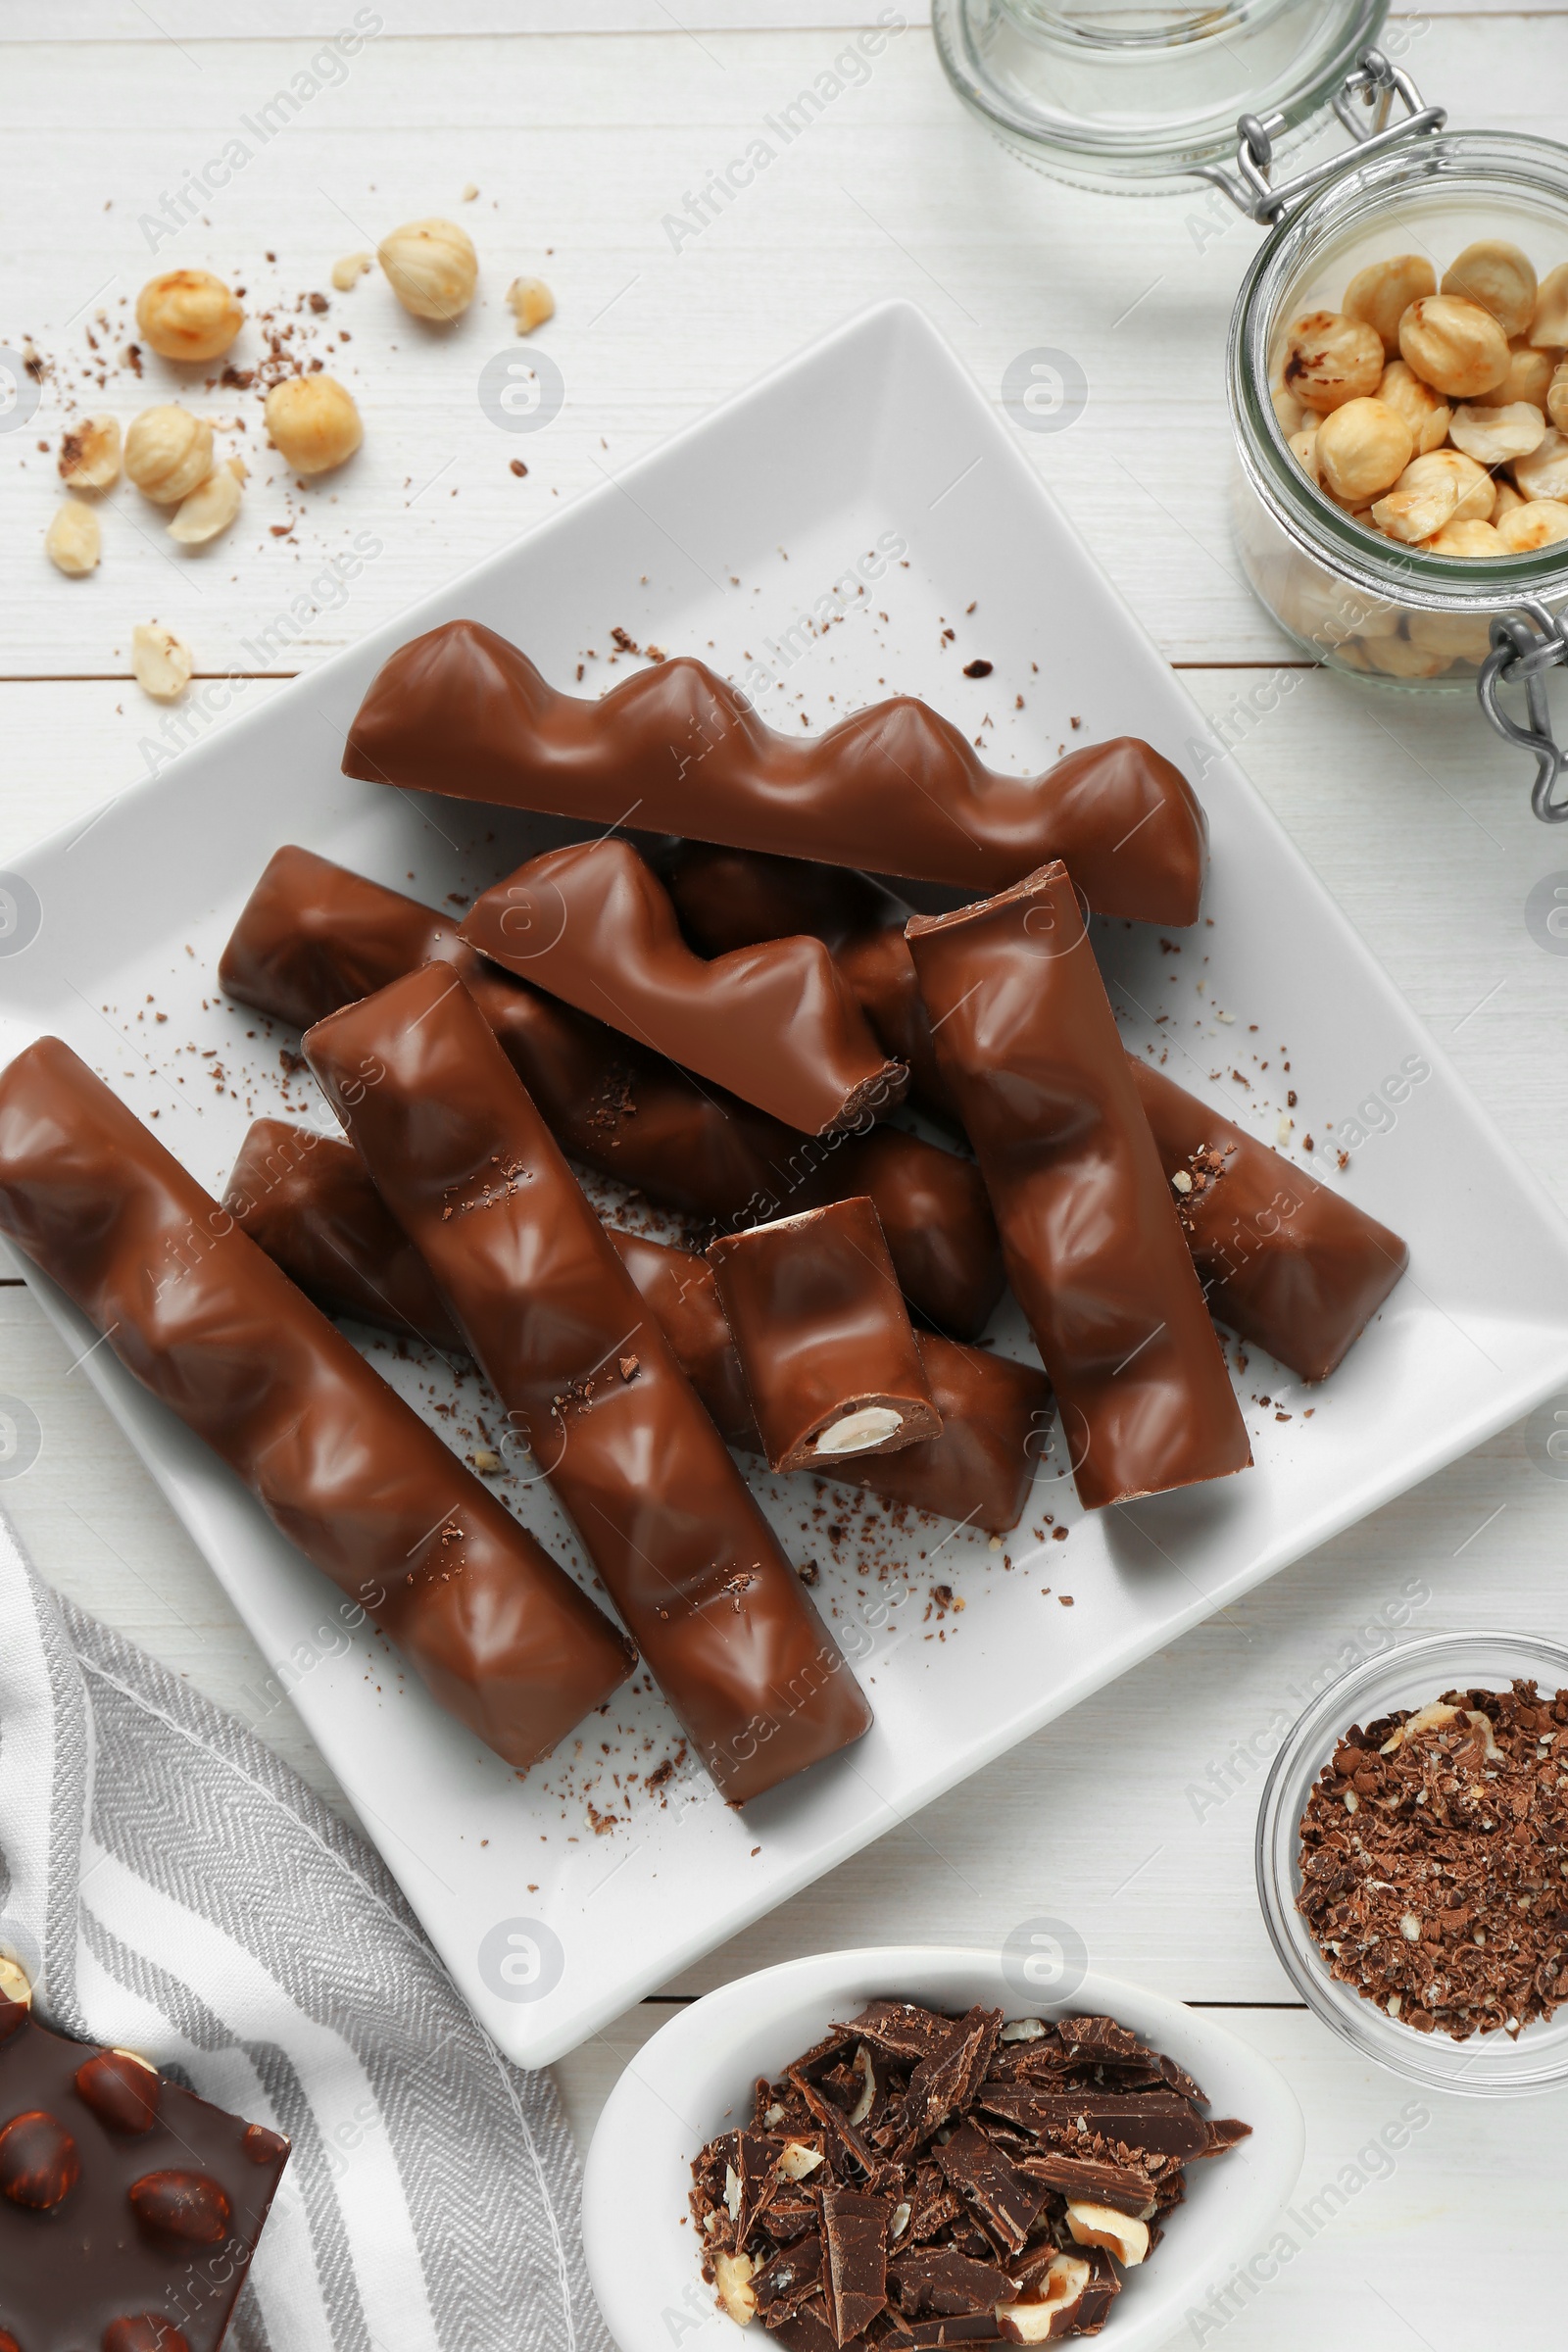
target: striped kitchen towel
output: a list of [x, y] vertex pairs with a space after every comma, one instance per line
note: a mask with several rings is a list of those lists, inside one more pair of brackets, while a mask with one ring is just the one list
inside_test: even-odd
[[612, 2352], [588, 2286], [579, 2236], [579, 2169], [553, 2082], [510, 2066], [469, 2014], [378, 1857], [258, 1740], [151, 1660], [42, 1586], [0, 1518], [0, 1947], [33, 1978], [40, 2017], [69, 2035], [137, 2050], [213, 2102], [289, 2135], [294, 2149], [227, 2342], [234, 2352]]

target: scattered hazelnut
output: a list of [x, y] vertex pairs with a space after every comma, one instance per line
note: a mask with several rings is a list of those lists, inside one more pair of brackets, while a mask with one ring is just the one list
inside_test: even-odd
[[1127, 2268], [1143, 2263], [1149, 2251], [1150, 2235], [1145, 2222], [1106, 2206], [1086, 2201], [1068, 2200], [1066, 2217], [1069, 2232], [1076, 2243], [1105, 2249]]
[[368, 252], [361, 251], [339, 259], [333, 266], [330, 274], [331, 282], [335, 290], [342, 292], [350, 291], [362, 275], [368, 272], [372, 265], [372, 257]]
[[1410, 427], [1396, 409], [1375, 397], [1362, 396], [1343, 404], [1324, 416], [1315, 435], [1314, 458], [1323, 483], [1335, 497], [1360, 507], [1398, 480], [1413, 456], [1413, 439]]
[[556, 305], [553, 294], [547, 284], [538, 277], [519, 277], [514, 280], [508, 291], [507, 300], [513, 310], [518, 335], [528, 335], [555, 315]]
[[1532, 452], [1511, 462], [1513, 477], [1519, 489], [1531, 500], [1568, 500], [1568, 436], [1554, 425], [1549, 427]]
[[1523, 334], [1533, 322], [1538, 291], [1536, 271], [1527, 255], [1516, 245], [1501, 239], [1485, 239], [1472, 243], [1459, 255], [1442, 278], [1442, 293], [1461, 297], [1489, 313], [1509, 338]]
[[1400, 355], [1415, 373], [1434, 388], [1453, 398], [1472, 399], [1496, 388], [1508, 372], [1510, 357], [1505, 331], [1486, 309], [1459, 296], [1442, 293], [1413, 302], [1400, 319]]
[[182, 694], [193, 673], [193, 659], [188, 647], [172, 631], [156, 624], [137, 624], [132, 633], [131, 665], [134, 677], [145, 692], [155, 700], [174, 702]]
[[1286, 386], [1309, 409], [1323, 415], [1352, 399], [1374, 393], [1386, 364], [1381, 340], [1374, 327], [1337, 313], [1318, 310], [1299, 317], [1290, 327], [1284, 376]]
[[1533, 347], [1559, 350], [1568, 349], [1568, 264], [1561, 264], [1548, 272], [1540, 284], [1534, 316], [1529, 331], [1529, 341]]
[[714, 2278], [720, 2303], [728, 2316], [740, 2326], [747, 2326], [757, 2313], [757, 2298], [751, 2283], [754, 2268], [752, 2258], [746, 2254], [720, 2253], [714, 2259]]
[[1539, 446], [1546, 431], [1546, 421], [1540, 407], [1524, 401], [1503, 405], [1460, 405], [1454, 410], [1450, 423], [1450, 440], [1455, 448], [1489, 468], [1530, 454]]
[[101, 532], [97, 512], [77, 499], [66, 500], [56, 511], [45, 537], [45, 552], [58, 569], [69, 576], [82, 576], [92, 571], [99, 563], [101, 551]]
[[212, 468], [212, 432], [209, 424], [178, 405], [171, 404], [144, 411], [131, 422], [124, 444], [124, 471], [132, 483], [157, 504], [176, 505], [203, 481]]
[[1345, 316], [1372, 326], [1382, 339], [1386, 356], [1392, 361], [1399, 355], [1398, 328], [1403, 312], [1413, 301], [1437, 292], [1437, 279], [1432, 264], [1424, 256], [1407, 254], [1373, 264], [1356, 273], [1346, 289], [1343, 306]]
[[1568, 503], [1550, 498], [1514, 504], [1499, 516], [1496, 528], [1507, 552], [1514, 554], [1533, 552], [1568, 538]]
[[363, 424], [352, 395], [333, 377], [322, 373], [285, 378], [271, 387], [266, 396], [265, 413], [269, 433], [287, 464], [300, 474], [315, 475], [337, 467], [357, 451], [363, 440]]
[[1425, 454], [1442, 446], [1447, 437], [1451, 416], [1450, 408], [1399, 359], [1395, 361], [1385, 369], [1374, 396], [1399, 413], [1411, 430], [1415, 455]]
[[412, 221], [394, 230], [380, 244], [377, 256], [399, 301], [415, 316], [437, 321], [451, 321], [467, 309], [475, 289], [478, 264], [473, 242], [461, 227], [439, 218]]
[[211, 272], [200, 270], [176, 270], [148, 280], [139, 294], [136, 309], [137, 326], [144, 340], [161, 358], [201, 363], [219, 356], [229, 348], [244, 321], [244, 310], [225, 284]]
[[168, 528], [168, 534], [181, 545], [194, 546], [206, 544], [225, 530], [239, 513], [242, 495], [240, 478], [229, 465], [220, 466], [182, 501]]
[[93, 416], [67, 429], [62, 441], [58, 469], [62, 478], [72, 489], [98, 491], [112, 486], [120, 475], [122, 460], [122, 437], [119, 419], [111, 415]]

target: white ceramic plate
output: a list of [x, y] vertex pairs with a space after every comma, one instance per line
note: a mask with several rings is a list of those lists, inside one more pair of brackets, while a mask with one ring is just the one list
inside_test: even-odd
[[1105, 2327], [1106, 2352], [1142, 2352], [1167, 2341], [1212, 2287], [1265, 2244], [1269, 2226], [1295, 2187], [1303, 2151], [1303, 2124], [1296, 2099], [1274, 2067], [1210, 2019], [1167, 1998], [1097, 1974], [1085, 1974], [1070, 2000], [1049, 2006], [1023, 1999], [996, 1951], [898, 1945], [814, 1955], [742, 1978], [677, 2013], [629, 2063], [602, 2111], [585, 2167], [583, 2230], [592, 2285], [620, 2352], [736, 2352], [771, 2341], [761, 2328], [738, 2332], [701, 2279], [693, 2228], [683, 2226], [692, 2160], [710, 2137], [750, 2112], [753, 2082], [774, 2077], [806, 2048], [881, 1994], [954, 2011], [979, 2004], [1018, 2015], [1109, 2014], [1185, 2066], [1208, 2096], [1210, 2114], [1249, 2121], [1253, 2134], [1225, 2156], [1189, 2167], [1187, 2201], [1170, 2216], [1161, 2243], [1148, 2265], [1126, 2272]]
[[[916, 308], [897, 302], [857, 319], [468, 576], [23, 861], [42, 927], [0, 962], [0, 1050], [47, 1028], [68, 1038], [209, 1186], [220, 1186], [251, 1113], [279, 1107], [279, 1037], [216, 994], [219, 952], [267, 857], [291, 839], [435, 902], [509, 870], [524, 835], [496, 812], [416, 800], [341, 777], [340, 742], [369, 677], [396, 644], [447, 617], [470, 613], [525, 645], [556, 680], [610, 684], [611, 631], [706, 656], [746, 684], [775, 724], [817, 727], [893, 688], [916, 689], [985, 741], [994, 763], [1040, 769], [1066, 744], [1132, 731], [1199, 774], [1213, 832], [1207, 917], [1170, 954], [1152, 932], [1117, 926], [1099, 946], [1132, 1032], [1163, 1010], [1172, 1071], [1273, 1138], [1286, 1085], [1298, 1093], [1298, 1130], [1351, 1147], [1341, 1183], [1413, 1243], [1413, 1270], [1340, 1374], [1310, 1398], [1260, 1358], [1242, 1381], [1258, 1467], [1246, 1477], [1079, 1521], [1062, 1462], [1048, 1456], [1024, 1526], [1004, 1553], [945, 1529], [832, 1544], [826, 1524], [868, 1525], [847, 1507], [811, 1521], [809, 1481], [762, 1484], [793, 1556], [819, 1559], [821, 1599], [867, 1686], [878, 1721], [859, 1747], [733, 1816], [687, 1761], [650, 1798], [640, 1778], [680, 1753], [662, 1701], [639, 1694], [523, 1784], [435, 1708], [379, 1642], [343, 1629], [335, 1597], [227, 1474], [97, 1348], [84, 1364], [218, 1573], [488, 2030], [521, 2063], [547, 2063], [713, 1945], [1134, 1662], [1568, 1383], [1568, 1254], [1563, 1228], [1231, 761], [1065, 522], [1002, 422]], [[579, 1558], [549, 1499], [533, 1489], [514, 1499], [564, 1561]], [[426, 1410], [450, 1397], [445, 1374], [380, 1357]], [[93, 1335], [43, 1292], [75, 1355]], [[966, 1600], [962, 1616], [927, 1617], [935, 1583]], [[473, 1387], [445, 1434], [476, 1444]]]

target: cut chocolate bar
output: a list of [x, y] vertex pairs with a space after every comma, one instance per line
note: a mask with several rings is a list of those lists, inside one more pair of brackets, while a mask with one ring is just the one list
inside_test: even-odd
[[32, 2018], [28, 2004], [0, 1992], [0, 2344], [40, 2352], [218, 2352], [289, 2155], [289, 2141], [270, 2130], [229, 2115], [126, 2054], [68, 2040]]

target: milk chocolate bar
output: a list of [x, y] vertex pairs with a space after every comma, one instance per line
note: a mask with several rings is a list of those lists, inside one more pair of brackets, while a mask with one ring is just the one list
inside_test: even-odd
[[759, 1455], [762, 1450], [755, 1414], [710, 1266], [702, 1255], [611, 1227], [607, 1229], [610, 1240], [669, 1343], [680, 1365], [728, 1446]]
[[1327, 1378], [1400, 1279], [1408, 1263], [1408, 1247], [1396, 1234], [1189, 1094], [1145, 1060], [1131, 1056], [1136, 1084], [1167, 1179], [1175, 1186], [1178, 1214], [1212, 1315], [1309, 1382]]
[[701, 1086], [671, 1062], [498, 968], [466, 946], [438, 911], [296, 847], [275, 853], [241, 915], [220, 963], [221, 985], [238, 1000], [301, 1030], [428, 960], [448, 961], [463, 977], [559, 1143], [584, 1164], [639, 1188], [660, 1205], [725, 1225], [749, 1223], [858, 1192], [874, 1198], [905, 1294], [938, 1328], [963, 1340], [980, 1335], [1004, 1288], [1001, 1251], [983, 1186], [973, 1163], [894, 1128], [878, 1127], [865, 1136], [811, 1139], [716, 1089]]
[[1064, 865], [1055, 862], [997, 897], [948, 915], [912, 918], [906, 931], [942, 1065], [975, 1149], [1001, 1232], [1005, 1262], [1057, 1397], [1079, 1495], [1087, 1509], [1231, 1474], [1251, 1462], [1246, 1430]]
[[885, 1056], [821, 941], [804, 936], [776, 940], [705, 961], [685, 946], [667, 891], [630, 843], [611, 838], [555, 850], [528, 861], [478, 900], [460, 928], [460, 937], [497, 962], [618, 1030], [633, 1036], [800, 1131], [812, 1135], [861, 1127], [904, 1098], [908, 1069]]
[[861, 1197], [716, 1240], [708, 1251], [769, 1465], [775, 1471], [832, 1467], [841, 1458], [889, 1453], [940, 1435], [941, 1423], [873, 1203]]
[[926, 879], [979, 892], [1000, 890], [1052, 858], [1064, 859], [1097, 911], [1176, 925], [1196, 921], [1207, 845], [1201, 807], [1178, 770], [1147, 744], [1128, 737], [1079, 750], [1039, 777], [1006, 776], [984, 768], [962, 732], [919, 701], [905, 696], [863, 710], [812, 742], [770, 732], [736, 689], [698, 661], [678, 658], [628, 677], [597, 703], [557, 693], [519, 650], [478, 623], [457, 619], [402, 647], [381, 668], [353, 722], [343, 765], [347, 774], [403, 788], [527, 808], [610, 826], [632, 821], [652, 831]]
[[127, 2053], [66, 2039], [37, 2021], [21, 1972], [0, 1966], [0, 2344], [31, 2352], [216, 2352], [225, 2335], [290, 2151], [283, 2135], [229, 2115]]
[[394, 1216], [419, 1250], [520, 1441], [557, 1495], [698, 1753], [730, 1802], [741, 1804], [860, 1737], [872, 1720], [865, 1700], [546, 1127], [462, 980], [441, 965], [428, 965], [318, 1024], [305, 1036], [305, 1054]]
[[238, 1474], [285, 1537], [389, 1634], [443, 1706], [518, 1769], [530, 1765], [616, 1688], [636, 1661], [619, 1632], [153, 1136], [63, 1042], [43, 1037], [0, 1072], [0, 1229], [82, 1309], [128, 1370]]

